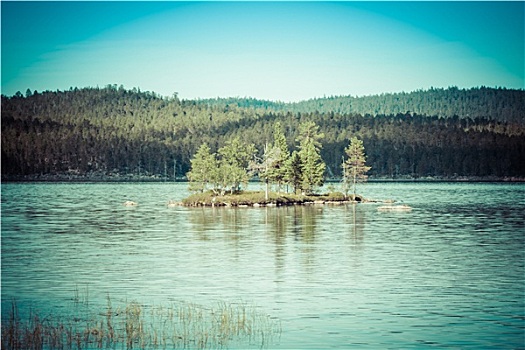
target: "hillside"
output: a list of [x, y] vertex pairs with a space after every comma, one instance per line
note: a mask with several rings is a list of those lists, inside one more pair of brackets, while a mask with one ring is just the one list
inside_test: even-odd
[[104, 88], [85, 88], [66, 91], [30, 92], [10, 97], [2, 96], [2, 175], [4, 179], [25, 175], [65, 174], [72, 177], [97, 174], [125, 176], [152, 176], [167, 178], [184, 176], [189, 169], [191, 158], [200, 144], [206, 141], [215, 152], [229, 137], [238, 136], [262, 150], [266, 141], [271, 139], [273, 122], [280, 120], [285, 129], [290, 149], [294, 144], [299, 124], [306, 120], [315, 121], [325, 135], [322, 154], [328, 168], [327, 176], [339, 177], [343, 151], [354, 134], [363, 140], [372, 177], [414, 177], [437, 176], [445, 177], [466, 176], [525, 177], [525, 92], [521, 90], [479, 88], [467, 90], [451, 89], [362, 97], [331, 97], [295, 103], [285, 103], [246, 99], [181, 100], [175, 96], [166, 99], [154, 93], [110, 85]]
[[483, 87], [470, 89], [460, 89], [452, 87], [447, 89], [438, 89], [422, 90], [406, 93], [389, 93], [377, 95], [357, 97], [349, 96], [336, 96], [312, 99], [305, 101], [290, 103], [267, 101], [250, 98], [236, 98], [199, 100], [199, 102], [211, 106], [218, 106], [235, 105], [239, 107], [298, 113], [309, 113], [313, 112], [370, 115], [374, 116], [379, 115], [414, 114], [422, 116], [427, 116], [444, 118], [457, 117], [461, 119], [486, 119], [503, 122], [520, 124], [524, 122], [525, 100], [524, 90], [495, 89]]

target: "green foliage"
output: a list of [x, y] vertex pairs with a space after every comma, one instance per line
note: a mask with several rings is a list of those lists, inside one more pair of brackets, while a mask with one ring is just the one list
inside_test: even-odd
[[273, 164], [272, 181], [278, 184], [279, 191], [281, 186], [285, 181], [286, 175], [286, 163], [290, 157], [290, 153], [288, 149], [287, 141], [283, 131], [281, 123], [278, 120], [274, 125], [274, 142], [273, 147], [275, 155], [275, 161]]
[[232, 139], [227, 141], [225, 146], [219, 149], [220, 160], [219, 165], [219, 183], [223, 191], [228, 189], [232, 193], [240, 190], [241, 184], [247, 185], [250, 178], [248, 171], [251, 160], [256, 152], [255, 146], [252, 144], [242, 144], [238, 136]]
[[278, 186], [278, 191], [280, 191], [282, 186], [286, 181], [287, 170], [286, 165], [290, 155], [287, 144], [287, 142], [282, 129], [281, 123], [278, 121], [274, 123], [273, 133], [274, 143], [270, 146], [265, 145], [265, 149], [262, 162], [259, 167], [260, 169], [260, 177], [264, 180], [271, 183], [276, 183]]
[[354, 198], [356, 195], [356, 184], [359, 182], [363, 182], [367, 180], [367, 176], [366, 173], [372, 168], [366, 165], [366, 158], [364, 150], [363, 142], [356, 137], [352, 137], [348, 146], [345, 150], [345, 152], [348, 157], [343, 163], [343, 186], [345, 191], [345, 195], [347, 195], [349, 186], [352, 186]]
[[317, 111], [322, 114], [334, 113], [338, 114], [381, 115], [419, 115], [428, 117], [451, 118], [456, 116], [462, 119], [488, 119], [500, 122], [515, 123], [523, 123], [523, 110], [525, 110], [525, 91], [521, 89], [491, 88], [482, 86], [477, 88], [465, 89], [460, 89], [456, 87], [442, 88], [431, 88], [427, 90], [419, 90], [411, 92], [387, 93], [359, 97], [355, 96], [333, 96], [313, 99], [292, 103], [287, 103], [249, 99], [224, 99], [202, 100], [201, 103], [212, 106], [235, 105], [241, 107], [277, 112], [310, 113]]
[[227, 141], [225, 146], [218, 150], [218, 155], [214, 153], [210, 153], [210, 148], [205, 144], [201, 145], [191, 162], [192, 168], [187, 174], [190, 184], [190, 190], [196, 192], [203, 192], [207, 190], [209, 184], [213, 193], [224, 195], [225, 191], [235, 192], [240, 190], [241, 184], [247, 185], [250, 177], [248, 170], [250, 160], [256, 152], [256, 150], [253, 144], [248, 145], [242, 144], [237, 137]]
[[[523, 177], [525, 173], [525, 121], [524, 116], [525, 92], [521, 90], [479, 88], [464, 90], [455, 88], [361, 97], [330, 97], [294, 103], [272, 102], [249, 99], [207, 100], [180, 100], [176, 95], [165, 98], [153, 93], [110, 85], [103, 88], [89, 88], [28, 93], [1, 97], [1, 165], [3, 179], [26, 175], [33, 179], [43, 179], [59, 175], [65, 179], [81, 179], [85, 176], [107, 179], [156, 179], [171, 180], [180, 178], [191, 169], [191, 160], [204, 142], [209, 146], [212, 153], [225, 146], [228, 141], [237, 137], [245, 144], [253, 144], [258, 149], [257, 156], [263, 160], [266, 141], [274, 139], [266, 157], [279, 158], [271, 149], [286, 142], [289, 148], [299, 135], [299, 126], [305, 122], [314, 122], [324, 136], [319, 152], [326, 166], [326, 174], [332, 177], [341, 177], [341, 160], [351, 137], [355, 136], [362, 140], [367, 152], [367, 162], [372, 168], [368, 174], [372, 177], [423, 177], [427, 176], [450, 177], [462, 176]], [[276, 160], [269, 175], [277, 185], [282, 177], [281, 160]], [[275, 130], [277, 121], [280, 125], [285, 142]], [[289, 181], [290, 173], [288, 169], [282, 184]], [[303, 185], [295, 183], [298, 190]]]
[[294, 193], [296, 193], [302, 190], [303, 169], [301, 157], [297, 151], [294, 151], [291, 155], [286, 164], [286, 171], [285, 180], [292, 186]]
[[329, 192], [329, 193], [323, 196], [323, 199], [327, 201], [342, 201], [347, 199], [347, 198], [344, 193], [338, 192]]
[[191, 171], [186, 174], [190, 182], [190, 191], [203, 192], [207, 189], [209, 184], [212, 184], [214, 188], [216, 185], [218, 173], [218, 164], [215, 155], [211, 153], [210, 149], [207, 144], [202, 144], [192, 160], [191, 161]]
[[296, 139], [299, 143], [299, 154], [301, 161], [302, 178], [301, 185], [302, 190], [311, 194], [316, 186], [322, 186], [324, 182], [324, 174], [326, 166], [321, 157], [320, 150], [322, 147], [320, 140], [324, 138], [324, 134], [319, 132], [319, 128], [314, 122], [306, 122], [300, 125], [298, 138]]

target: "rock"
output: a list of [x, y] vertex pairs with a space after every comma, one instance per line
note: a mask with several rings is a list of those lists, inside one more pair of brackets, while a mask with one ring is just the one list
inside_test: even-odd
[[395, 205], [397, 206], [391, 205], [384, 205], [386, 206], [381, 206], [376, 209], [379, 211], [389, 211], [402, 212], [411, 211], [412, 209], [413, 208], [407, 205]]
[[350, 198], [348, 198], [354, 202], [361, 202], [365, 200], [361, 195], [350, 195]]

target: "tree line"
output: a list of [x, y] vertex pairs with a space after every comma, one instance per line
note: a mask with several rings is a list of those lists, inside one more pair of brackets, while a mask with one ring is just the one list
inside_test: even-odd
[[432, 88], [428, 90], [420, 90], [411, 92], [385, 93], [379, 95], [361, 96], [335, 96], [316, 98], [305, 101], [288, 103], [260, 100], [252, 98], [222, 98], [198, 100], [199, 103], [214, 106], [229, 106], [233, 105], [244, 108], [252, 108], [278, 112], [308, 113], [312, 112], [369, 115], [393, 115], [402, 114], [409, 115], [413, 114], [425, 116], [444, 118], [456, 117], [460, 119], [486, 119], [513, 124], [523, 124], [525, 105], [524, 91], [518, 89], [492, 88], [482, 87], [467, 89], [460, 89], [456, 87], [442, 88]]
[[[483, 118], [456, 114], [443, 116], [417, 112], [413, 109], [395, 114], [383, 114], [371, 109], [366, 113], [346, 112], [324, 105], [326, 110], [306, 106], [314, 100], [305, 101], [301, 111], [294, 111], [294, 106], [276, 102], [271, 108], [262, 104], [251, 106], [230, 100], [226, 103], [209, 103], [204, 100], [180, 100], [176, 94], [170, 97], [163, 97], [153, 93], [111, 85], [101, 88], [73, 88], [68, 91], [31, 91], [13, 96], [2, 96], [1, 114], [2, 122], [1, 150], [2, 176], [6, 178], [22, 175], [66, 174], [83, 176], [97, 173], [124, 176], [132, 175], [149, 176], [170, 179], [183, 176], [190, 171], [192, 159], [203, 143], [222, 160], [225, 149], [235, 138], [254, 145], [257, 157], [264, 160], [266, 145], [272, 143], [276, 123], [280, 123], [282, 130], [282, 150], [285, 145], [291, 156], [301, 133], [301, 124], [313, 122], [324, 137], [318, 140], [320, 157], [325, 165], [324, 178], [343, 177], [341, 163], [351, 137], [358, 137], [366, 150], [370, 177], [479, 176], [525, 176], [525, 125], [522, 108], [519, 115], [506, 121], [500, 114], [486, 114]], [[483, 91], [494, 96], [493, 103], [502, 105], [499, 99], [505, 101], [507, 110], [517, 111], [522, 106], [525, 96], [523, 90], [487, 89], [473, 89], [470, 93]], [[431, 101], [435, 91], [415, 92]], [[457, 102], [451, 100], [449, 108], [454, 109]]]

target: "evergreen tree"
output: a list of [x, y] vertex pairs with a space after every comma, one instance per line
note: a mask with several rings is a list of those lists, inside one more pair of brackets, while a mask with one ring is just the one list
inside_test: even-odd
[[[342, 156], [350, 138], [354, 135], [367, 141], [367, 161], [372, 167], [369, 175], [394, 177], [413, 176], [496, 176], [523, 177], [525, 173], [525, 122], [523, 117], [525, 90], [478, 88], [466, 90], [455, 88], [361, 97], [330, 97], [289, 104], [249, 99], [230, 99], [217, 101], [179, 100], [177, 96], [163, 98], [154, 93], [109, 85], [103, 88], [75, 88], [65, 91], [19, 92], [12, 97], [1, 95], [1, 133], [0, 158], [3, 177], [51, 175], [68, 176], [154, 176], [160, 179], [170, 173], [184, 174], [191, 170], [191, 159], [201, 144], [206, 142], [213, 151], [225, 144], [228, 137], [240, 135], [242, 143], [255, 143], [261, 150], [279, 120], [286, 129], [286, 135], [298, 136], [300, 121], [315, 121], [324, 133], [322, 155], [332, 176], [340, 176]], [[280, 160], [273, 162], [273, 182], [279, 184], [281, 175]], [[283, 155], [288, 153], [285, 147], [279, 147], [279, 133], [275, 131], [269, 152], [277, 145]], [[212, 181], [207, 184], [208, 188], [214, 186]]]
[[299, 135], [297, 139], [299, 143], [299, 151], [298, 153], [301, 159], [302, 173], [302, 181], [301, 186], [303, 191], [311, 194], [316, 186], [322, 186], [324, 182], [324, 174], [326, 166], [320, 155], [320, 150], [322, 147], [320, 140], [324, 138], [324, 134], [319, 132], [319, 127], [313, 122], [304, 122], [299, 127]]
[[290, 158], [290, 154], [285, 136], [280, 122], [276, 122], [274, 126], [274, 148], [278, 150], [277, 159], [275, 166], [275, 181], [277, 182], [279, 192], [281, 189], [281, 185], [285, 182], [286, 174], [286, 164], [289, 158]]
[[285, 167], [286, 171], [285, 179], [293, 188], [294, 194], [303, 189], [302, 188], [302, 180], [303, 176], [302, 171], [302, 164], [301, 157], [297, 151], [294, 151], [289, 158], [287, 162]]
[[271, 147], [265, 149], [264, 163], [265, 165], [264, 178], [269, 182], [278, 184], [278, 191], [280, 191], [282, 185], [285, 181], [287, 171], [286, 164], [290, 156], [286, 140], [282, 128], [281, 124], [278, 120], [274, 125], [273, 137], [274, 141]]
[[225, 146], [221, 148], [218, 152], [221, 157], [219, 170], [220, 174], [220, 182], [223, 192], [229, 189], [231, 193], [241, 190], [240, 189], [241, 184], [247, 185], [250, 177], [249, 170], [250, 161], [252, 160], [256, 152], [255, 146], [252, 144], [247, 145], [240, 142], [239, 136], [227, 141]]
[[345, 191], [345, 195], [348, 195], [349, 186], [353, 186], [353, 194], [355, 199], [356, 193], [356, 183], [366, 181], [367, 177], [366, 173], [372, 168], [366, 165], [366, 155], [365, 157], [363, 142], [356, 137], [352, 137], [349, 145], [345, 150], [346, 155], [349, 156], [347, 160], [343, 162], [343, 184]]
[[207, 189], [208, 183], [215, 187], [217, 172], [217, 161], [215, 155], [210, 152], [210, 149], [207, 144], [202, 144], [195, 155], [193, 159], [191, 159], [191, 170], [187, 174], [189, 181], [190, 191], [203, 192]]

